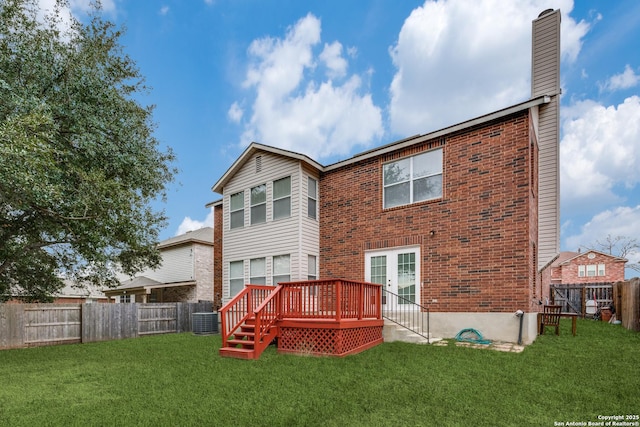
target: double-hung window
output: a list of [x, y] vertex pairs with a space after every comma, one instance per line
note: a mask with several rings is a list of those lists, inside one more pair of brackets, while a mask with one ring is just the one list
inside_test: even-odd
[[266, 184], [261, 184], [261, 185], [251, 188], [251, 225], [255, 224], [262, 223], [266, 222]]
[[230, 200], [230, 227], [231, 229], [244, 227], [244, 192], [243, 191], [231, 195]]
[[384, 209], [438, 198], [442, 197], [442, 188], [443, 152], [441, 148], [385, 164], [383, 168], [384, 203]]
[[598, 264], [598, 271], [597, 275], [600, 276], [605, 276], [605, 264]]
[[291, 216], [291, 177], [286, 177], [273, 182], [273, 220], [286, 218]]
[[586, 275], [586, 266], [584, 265], [579, 265], [578, 268], [578, 277], [585, 277]]
[[250, 283], [256, 285], [266, 285], [266, 265], [265, 258], [250, 259]]
[[317, 219], [317, 182], [314, 178], [308, 177], [308, 217], [313, 219]]
[[230, 297], [234, 296], [241, 292], [244, 287], [244, 261], [234, 261], [229, 264], [230, 269], [229, 272], [230, 293]]
[[591, 264], [586, 266], [587, 268], [587, 275], [588, 277], [592, 277], [596, 276], [596, 266], [595, 264]]
[[279, 256], [273, 256], [273, 285], [275, 286], [281, 282], [290, 282], [290, 255], [281, 255]]
[[316, 256], [312, 255], [308, 255], [308, 280], [316, 280], [317, 278]]

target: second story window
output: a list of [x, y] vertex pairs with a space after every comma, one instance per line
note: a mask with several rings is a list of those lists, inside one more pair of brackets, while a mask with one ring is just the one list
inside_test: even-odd
[[280, 179], [273, 182], [273, 218], [274, 220], [282, 218], [286, 218], [291, 216], [291, 177], [285, 177], [287, 178]]
[[308, 217], [311, 218], [316, 219], [317, 215], [317, 181], [309, 176], [308, 181]]
[[244, 227], [244, 192], [239, 192], [231, 195], [230, 200], [230, 227], [231, 229]]
[[443, 153], [442, 149], [436, 149], [383, 165], [384, 209], [438, 198], [442, 196], [442, 187]]
[[251, 224], [255, 224], [262, 223], [266, 222], [266, 187], [265, 183], [260, 185], [252, 188], [251, 191]]

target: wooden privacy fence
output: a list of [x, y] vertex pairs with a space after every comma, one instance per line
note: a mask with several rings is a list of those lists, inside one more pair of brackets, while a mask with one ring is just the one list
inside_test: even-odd
[[622, 282], [618, 282], [614, 284], [613, 293], [614, 304], [617, 319], [621, 321], [623, 326], [628, 329], [633, 330], [640, 331], [640, 278], [635, 278]]
[[640, 331], [640, 278], [635, 278], [613, 284], [583, 285], [551, 285], [552, 303], [564, 306], [562, 312], [572, 312], [584, 317], [586, 309], [586, 301], [595, 299], [599, 308], [606, 307], [613, 307], [617, 320], [621, 321], [622, 325], [628, 329]]
[[81, 343], [131, 338], [153, 334], [187, 332], [192, 330], [192, 314], [198, 312], [212, 312], [212, 302], [189, 303], [177, 302], [178, 303], [120, 304], [0, 304], [0, 349], [72, 343]]

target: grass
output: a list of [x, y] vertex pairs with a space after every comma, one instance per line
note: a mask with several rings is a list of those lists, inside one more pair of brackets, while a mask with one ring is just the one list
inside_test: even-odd
[[339, 359], [281, 355], [272, 346], [255, 362], [218, 357], [221, 337], [177, 334], [108, 342], [0, 351], [0, 426], [111, 425], [164, 426], [216, 425], [225, 426], [499, 426], [528, 425], [553, 426], [555, 422], [598, 421], [598, 415], [632, 415], [640, 413], [640, 334], [601, 322], [578, 320], [578, 336], [571, 337], [569, 320], [563, 320], [560, 337], [549, 332], [519, 354], [459, 347], [451, 343], [447, 346], [424, 346], [402, 343], [386, 343], [357, 355]]

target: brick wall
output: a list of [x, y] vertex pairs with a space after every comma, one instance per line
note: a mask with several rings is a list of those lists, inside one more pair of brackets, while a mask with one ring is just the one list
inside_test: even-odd
[[[586, 253], [570, 260], [559, 267], [561, 279], [562, 283], [569, 284], [576, 284], [600, 282], [614, 283], [620, 281], [624, 281], [624, 270], [625, 262], [604, 254], [592, 252], [596, 257], [589, 259]], [[597, 270], [597, 264], [605, 264], [605, 276], [592, 276], [578, 277], [578, 265], [595, 265]]]
[[[448, 312], [505, 312], [530, 308], [536, 278], [532, 248], [537, 238], [536, 218], [529, 217], [537, 212], [537, 203], [532, 203], [531, 179], [537, 180], [537, 168], [531, 168], [531, 141], [528, 111], [524, 111], [487, 124], [379, 157], [352, 164], [324, 174], [320, 183], [320, 274], [322, 278], [364, 279], [365, 250], [370, 249], [409, 245], [421, 245], [421, 301], [433, 311]], [[443, 198], [386, 210], [382, 210], [382, 163], [440, 146], [444, 147]]]

